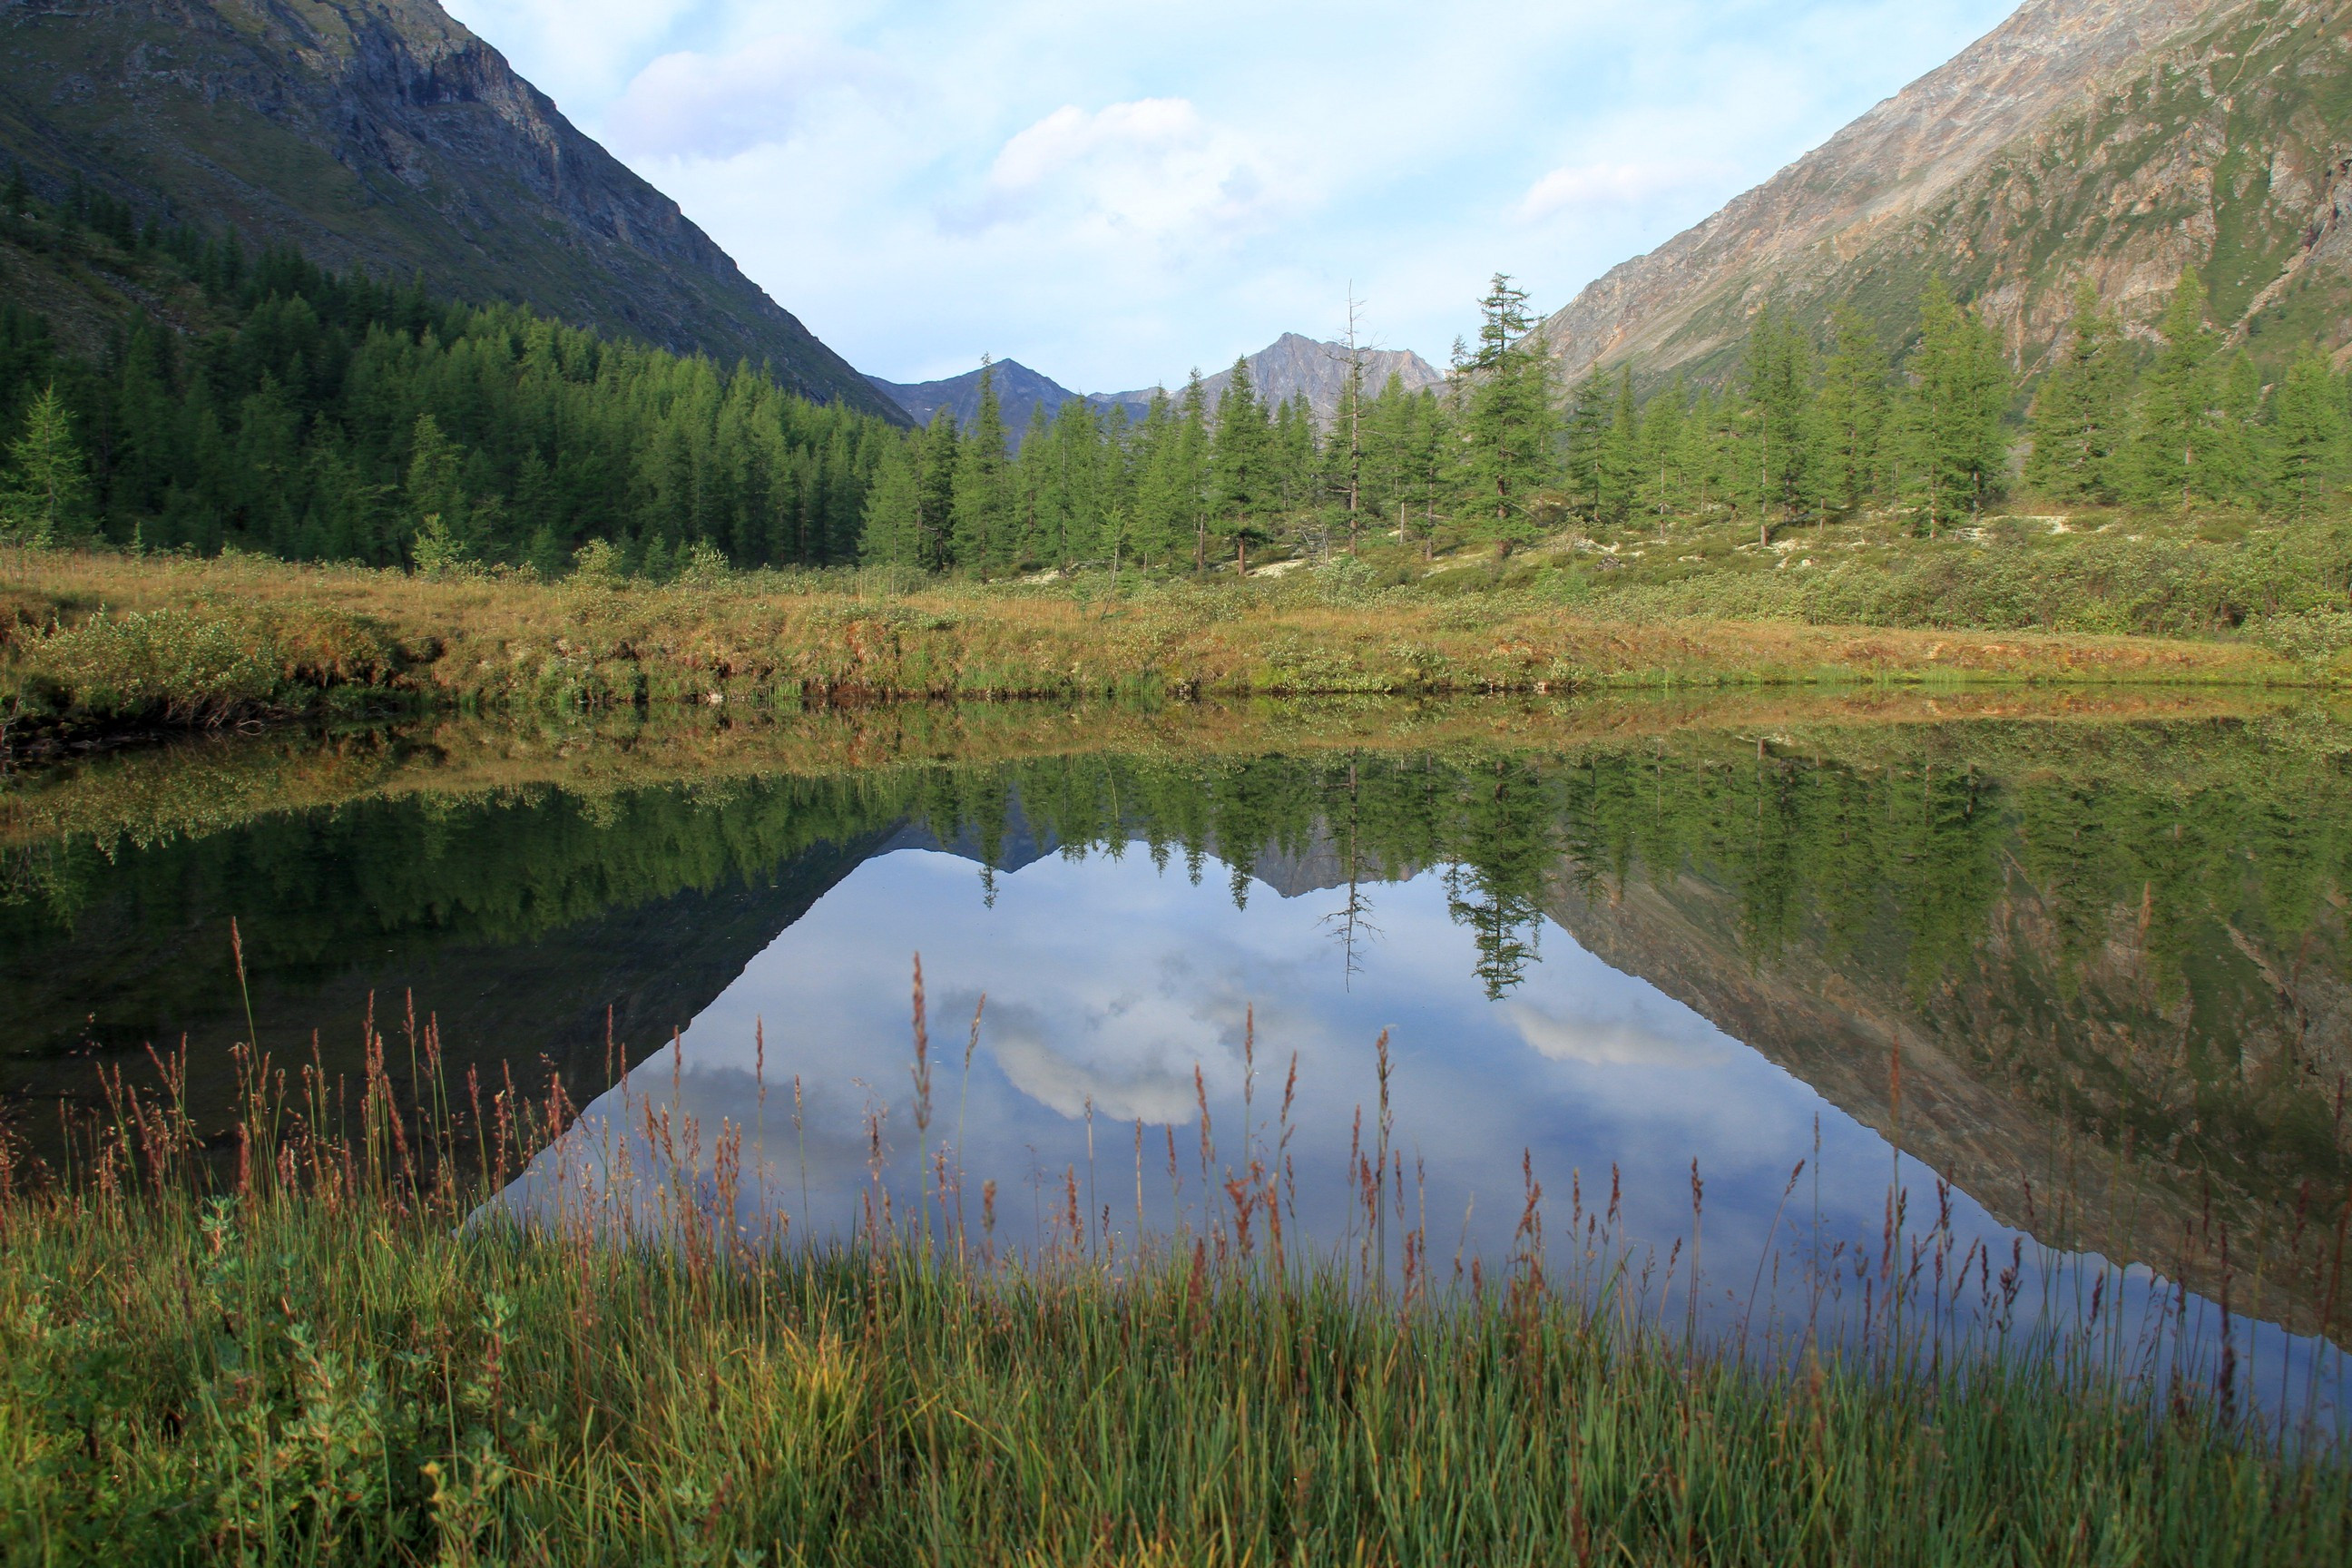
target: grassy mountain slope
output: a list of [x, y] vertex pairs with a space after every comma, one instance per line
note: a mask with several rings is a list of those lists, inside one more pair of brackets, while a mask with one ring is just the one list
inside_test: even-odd
[[1776, 301], [1816, 321], [1842, 302], [1857, 306], [1891, 344], [1913, 330], [1917, 289], [1930, 273], [1944, 276], [2000, 327], [2018, 369], [2036, 371], [2061, 333], [2079, 282], [2087, 279], [2136, 331], [2147, 332], [2184, 267], [2199, 266], [2213, 289], [2213, 315], [2267, 360], [2303, 342], [2339, 349], [2352, 340], [2352, 243], [2343, 222], [2352, 186], [2352, 5], [2336, 0], [2030, 0], [1998, 30], [1700, 225], [1598, 280], [1545, 324], [1551, 349], [1570, 378], [1629, 362], [1646, 378], [1685, 368], [1703, 376], [1727, 370], [1755, 311]]
[[[58, 196], [78, 178], [152, 213], [159, 197], [181, 220], [236, 226], [249, 241], [292, 243], [322, 265], [423, 279], [437, 293], [523, 301], [575, 323], [724, 361], [768, 362], [788, 389], [901, 419], [898, 410], [755, 285], [672, 203], [574, 128], [498, 54], [429, 0], [120, 0], [98, 7], [44, 0], [0, 0], [0, 150], [21, 163], [37, 193]], [[0, 259], [0, 279], [34, 303], [60, 305], [67, 333], [142, 300], [136, 283], [13, 249]]]

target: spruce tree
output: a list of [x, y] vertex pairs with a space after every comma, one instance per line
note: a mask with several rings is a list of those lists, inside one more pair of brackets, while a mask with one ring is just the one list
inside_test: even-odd
[[2118, 322], [2100, 308], [2095, 289], [2086, 281], [2078, 289], [2074, 317], [2058, 360], [2035, 398], [2031, 417], [2032, 449], [2025, 470], [2026, 482], [2037, 492], [2062, 501], [2101, 503], [2116, 500], [2126, 384], [2130, 366]]
[[1172, 510], [1174, 536], [1191, 535], [1196, 573], [1205, 569], [1209, 525], [1214, 505], [1213, 448], [1206, 389], [1197, 368], [1193, 369], [1176, 405], [1166, 458], [1167, 470], [1165, 489]]
[[84, 457], [73, 436], [69, 416], [52, 384], [30, 404], [23, 433], [9, 446], [5, 478], [0, 478], [0, 540], [43, 548], [63, 541], [80, 530], [89, 493]]

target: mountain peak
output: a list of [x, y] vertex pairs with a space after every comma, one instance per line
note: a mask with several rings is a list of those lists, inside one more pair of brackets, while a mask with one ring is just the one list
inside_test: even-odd
[[[1010, 360], [994, 361], [988, 366], [1009, 437], [1016, 445], [1028, 426], [1035, 409], [1042, 405], [1049, 418], [1066, 402], [1080, 401], [1080, 396], [1020, 363]], [[981, 368], [959, 375], [917, 384], [898, 384], [870, 376], [866, 379], [919, 425], [928, 425], [941, 406], [950, 410], [960, 429], [969, 427], [979, 413]]]
[[88, 8], [10, 6], [9, 49], [0, 62], [0, 147], [51, 194], [80, 179], [148, 211], [160, 199], [181, 217], [234, 227], [250, 241], [292, 245], [320, 264], [402, 279], [418, 276], [436, 292], [479, 301], [518, 300], [572, 323], [724, 361], [768, 362], [781, 384], [807, 395], [897, 415], [849, 366], [761, 290], [677, 206], [571, 124], [554, 104], [434, 0], [111, 0]]
[[[2297, 273], [2335, 220], [2336, 176], [2352, 143], [2336, 103], [2352, 72], [2345, 0], [2028, 0], [2000, 26], [1698, 225], [1596, 280], [1544, 323], [1549, 347], [1570, 379], [1626, 363], [1653, 376], [1685, 368], [1704, 375], [1726, 369], [1757, 310], [1775, 302], [1818, 319], [1839, 302], [1859, 307], [1891, 344], [1910, 331], [1912, 300], [1927, 275], [1942, 275], [2001, 328], [2018, 362], [2029, 369], [2063, 329], [2077, 282], [2086, 280], [2130, 319], [2152, 315], [2187, 265], [2227, 265], [2231, 279], [2214, 278], [2216, 315], [2236, 318], [2266, 289]], [[2270, 177], [2251, 183], [2216, 177], [2223, 156]]]
[[[1335, 417], [1345, 395], [1350, 353], [1346, 345], [1286, 331], [1274, 343], [1245, 357], [1253, 386], [1264, 402], [1284, 404], [1303, 394], [1318, 420], [1327, 424]], [[1445, 375], [1412, 351], [1361, 348], [1366, 395], [1376, 397], [1393, 375], [1409, 394], [1444, 383]], [[1158, 387], [1097, 396], [1097, 402], [1119, 404], [1140, 415]], [[1230, 366], [1202, 378], [1202, 386], [1212, 406], [1233, 379]]]

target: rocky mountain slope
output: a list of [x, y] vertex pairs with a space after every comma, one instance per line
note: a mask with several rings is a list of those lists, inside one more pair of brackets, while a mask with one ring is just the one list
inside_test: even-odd
[[[1273, 344], [1246, 358], [1259, 399], [1279, 405], [1303, 393], [1320, 421], [1328, 425], [1343, 402], [1348, 375], [1346, 346], [1286, 332]], [[952, 410], [960, 427], [967, 426], [979, 409], [979, 370], [954, 377], [917, 384], [896, 384], [870, 376], [869, 381], [919, 423], [927, 423], [941, 405]], [[994, 363], [995, 387], [1007, 427], [1016, 444], [1035, 405], [1043, 404], [1049, 416], [1064, 404], [1081, 396], [1013, 360]], [[1408, 393], [1443, 384], [1445, 375], [1412, 351], [1365, 350], [1363, 353], [1366, 396], [1377, 396], [1391, 375], [1398, 377]], [[1099, 408], [1123, 407], [1131, 420], [1143, 418], [1159, 387], [1084, 396]], [[1230, 367], [1202, 380], [1211, 410], [1232, 379]]]
[[[771, 363], [780, 382], [814, 398], [840, 399], [895, 419], [898, 410], [760, 289], [672, 203], [569, 123], [551, 101], [432, 0], [0, 0], [0, 153], [22, 164], [37, 195], [60, 196], [77, 177], [147, 212], [240, 231], [250, 243], [292, 243], [321, 264], [425, 281], [438, 293], [524, 301], [569, 321], [677, 350]], [[45, 282], [31, 258], [0, 258], [12, 289]]]
[[2002, 26], [1694, 228], [1602, 277], [1543, 324], [1549, 346], [1569, 380], [1628, 363], [1647, 381], [1683, 368], [1705, 376], [1727, 370], [1754, 313], [1777, 302], [1816, 322], [1843, 302], [1860, 309], [1891, 347], [1909, 332], [1917, 288], [1939, 273], [2000, 326], [2018, 367], [2035, 371], [2060, 332], [2083, 279], [2144, 333], [2187, 265], [2205, 270], [2217, 321], [2269, 360], [2313, 340], [2337, 350], [2352, 341], [2352, 243], [2343, 220], [2352, 202], [2352, 0], [2028, 0]]
[[[1316, 341], [1297, 333], [1285, 333], [1273, 344], [1246, 357], [1255, 388], [1262, 400], [1282, 404], [1303, 393], [1319, 419], [1328, 424], [1342, 403], [1349, 372], [1345, 344]], [[1445, 374], [1410, 350], [1363, 350], [1366, 396], [1377, 396], [1391, 375], [1400, 377], [1407, 393], [1443, 384]], [[1124, 405], [1137, 417], [1148, 407], [1153, 389], [1097, 395], [1095, 402]], [[1228, 367], [1202, 379], [1211, 408], [1232, 379]]]

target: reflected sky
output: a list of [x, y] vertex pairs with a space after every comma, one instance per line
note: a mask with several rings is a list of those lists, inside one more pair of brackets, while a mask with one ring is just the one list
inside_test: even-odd
[[[1059, 853], [993, 875], [938, 848], [907, 847], [866, 860], [759, 954], [668, 1048], [646, 1059], [516, 1185], [509, 1201], [529, 1209], [625, 1150], [633, 1172], [657, 1167], [645, 1139], [647, 1113], [695, 1121], [706, 1200], [711, 1151], [727, 1124], [745, 1131], [741, 1204], [804, 1239], [851, 1235], [881, 1189], [903, 1215], [920, 1191], [924, 1149], [962, 1173], [964, 1220], [977, 1237], [982, 1183], [997, 1184], [996, 1247], [1031, 1249], [1053, 1236], [1076, 1191], [1090, 1247], [1202, 1229], [1204, 1197], [1229, 1213], [1223, 1184], [1252, 1161], [1285, 1164], [1295, 1192], [1290, 1246], [1360, 1258], [1368, 1233], [1359, 1183], [1379, 1132], [1378, 1039], [1388, 1036], [1397, 1213], [1423, 1230], [1433, 1275], [1507, 1267], [1532, 1179], [1540, 1185], [1548, 1264], [1557, 1277], [1578, 1267], [1567, 1233], [1619, 1192], [1629, 1266], [1657, 1310], [1677, 1321], [1690, 1307], [1717, 1331], [1852, 1319], [1878, 1283], [1890, 1186], [1899, 1167], [1914, 1247], [1946, 1211], [1945, 1284], [1973, 1259], [1965, 1302], [1998, 1301], [2011, 1269], [2019, 1330], [2076, 1319], [2105, 1266], [2046, 1250], [1998, 1221], [1805, 1084], [1647, 983], [1607, 966], [1547, 920], [1518, 984], [1490, 995], [1471, 930], [1452, 914], [1444, 868], [1363, 888], [1350, 952], [1345, 886], [1282, 894], [1265, 880], [1236, 888], [1213, 861], [1194, 875], [1131, 844], [1118, 852]], [[915, 1129], [909, 981], [916, 952], [924, 963], [934, 1077], [929, 1136]], [[2099, 1287], [2107, 1321], [2146, 1332], [2166, 1289], [2137, 1266]], [[2311, 1342], [2240, 1321], [2240, 1355], [2304, 1385]], [[2189, 1338], [2210, 1355], [2220, 1331], [2200, 1304]], [[961, 1061], [969, 1022], [987, 996], [968, 1079]], [[1702, 1266], [1696, 1301], [1689, 1294], [1694, 1238]], [[1295, 1058], [1295, 1103], [1279, 1115]]]

